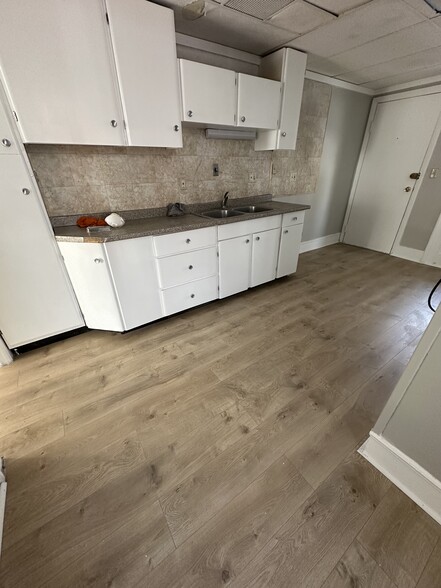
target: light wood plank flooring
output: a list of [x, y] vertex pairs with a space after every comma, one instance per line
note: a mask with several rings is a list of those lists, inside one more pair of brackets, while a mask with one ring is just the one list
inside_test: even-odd
[[24, 354], [11, 366], [0, 370], [0, 452], [7, 457], [8, 493], [2, 558], [0, 562], [0, 585], [5, 588], [72, 587], [260, 587], [319, 588], [351, 587], [394, 588], [432, 588], [441, 587], [441, 528], [357, 453], [402, 372], [431, 316], [425, 300], [440, 271], [381, 254], [338, 244], [302, 255], [297, 275], [191, 311], [123, 335], [94, 331]]

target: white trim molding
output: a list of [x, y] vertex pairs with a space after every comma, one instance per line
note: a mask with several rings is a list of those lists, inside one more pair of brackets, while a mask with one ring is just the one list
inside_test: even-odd
[[436, 521], [441, 524], [441, 482], [435, 478], [431, 474], [389, 442], [383, 436], [371, 431], [368, 440], [359, 448], [359, 453], [381, 472], [426, 512]]
[[364, 87], [332, 77], [322, 74], [306, 70], [305, 74], [305, 78], [308, 79], [321, 82], [344, 89], [368, 95], [373, 96], [376, 94], [376, 91], [370, 88]]
[[311, 240], [302, 242], [300, 246], [300, 253], [304, 253], [306, 252], [324, 247], [338, 243], [340, 240], [340, 233], [336, 233], [334, 234], [328, 235]]

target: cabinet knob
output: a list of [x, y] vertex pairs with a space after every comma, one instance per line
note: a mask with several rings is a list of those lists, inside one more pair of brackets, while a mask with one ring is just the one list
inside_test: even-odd
[[23, 187], [22, 192], [25, 195], [29, 195], [30, 193], [30, 189], [26, 188], [24, 188]]
[[193, 269], [193, 265], [189, 265], [189, 270], [192, 270]]
[[281, 135], [282, 137], [286, 137], [287, 133], [286, 132], [282, 132]]
[[246, 239], [246, 243], [249, 243], [250, 241], [250, 239]]
[[116, 128], [118, 124], [116, 120], [112, 119], [110, 123], [113, 128]]
[[245, 116], [241, 116], [241, 122], [245, 122], [246, 121], [246, 117]]
[[97, 264], [104, 263], [104, 259], [102, 258], [95, 258], [94, 261]]
[[260, 236], [257, 236], [256, 239], [256, 241], [259, 241], [260, 240]]
[[1, 140], [3, 141], [2, 142], [3, 146], [7, 147], [11, 147], [11, 141], [9, 139], [5, 138]]
[[179, 132], [179, 125], [174, 125], [174, 130], [175, 132]]
[[190, 298], [191, 296], [191, 298], [195, 298], [195, 294], [191, 294]]
[[409, 186], [408, 186], [403, 190], [406, 192], [410, 192], [412, 188]]
[[186, 242], [188, 245], [191, 241], [191, 239], [189, 238], [188, 239], [187, 237]]
[[298, 217], [296, 216], [291, 219], [294, 221], [298, 220]]
[[284, 230], [284, 234], [287, 234], [289, 231], [288, 230]]
[[190, 109], [187, 113], [187, 114], [190, 119], [193, 115], [193, 111], [191, 110]]

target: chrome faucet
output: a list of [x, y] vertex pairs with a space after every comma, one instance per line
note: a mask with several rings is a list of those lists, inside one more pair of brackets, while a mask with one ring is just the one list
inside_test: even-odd
[[229, 192], [227, 190], [224, 195], [222, 201], [222, 209], [226, 209], [227, 208], [228, 200], [228, 196]]

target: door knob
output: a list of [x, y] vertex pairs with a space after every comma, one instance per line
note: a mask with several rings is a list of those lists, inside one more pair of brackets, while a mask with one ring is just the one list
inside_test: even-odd
[[409, 177], [412, 179], [416, 180], [420, 179], [421, 173], [419, 172], [415, 172], [411, 173]]
[[412, 188], [409, 186], [408, 186], [403, 190], [406, 192], [410, 192]]

